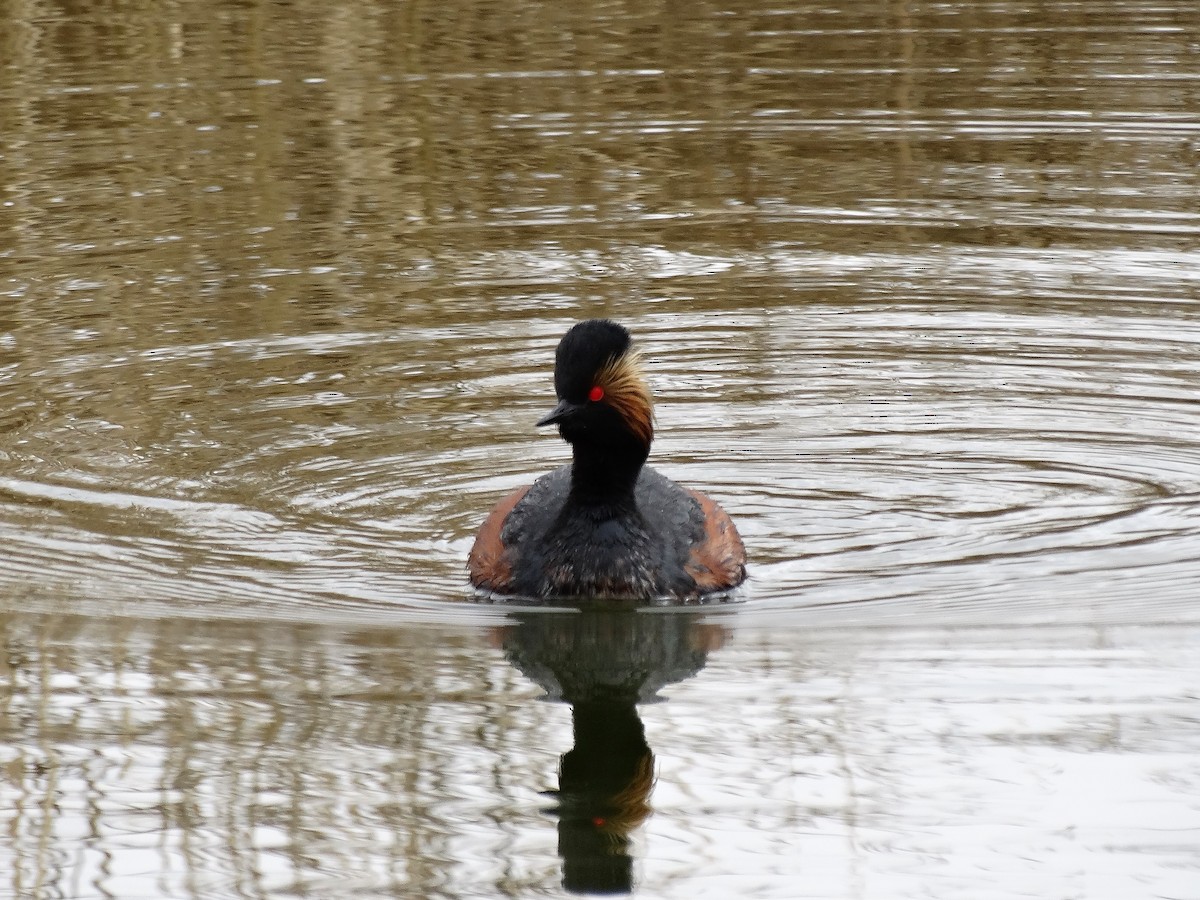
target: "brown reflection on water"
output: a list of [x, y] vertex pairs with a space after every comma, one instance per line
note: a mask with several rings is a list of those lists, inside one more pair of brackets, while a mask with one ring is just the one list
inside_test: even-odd
[[[64, 592], [137, 615], [126, 584], [169, 606], [279, 608], [460, 600], [468, 538], [499, 495], [563, 459], [528, 426], [546, 400], [552, 343], [572, 318], [611, 314], [647, 342], [662, 425], [653, 462], [685, 467], [744, 524], [757, 568], [824, 556], [833, 570], [878, 571], [881, 547], [847, 531], [901, 537], [941, 576], [963, 560], [1048, 555], [1072, 544], [1094, 493], [1114, 516], [1144, 511], [1147, 496], [1122, 489], [1124, 471], [1148, 459], [1150, 490], [1188, 499], [1200, 486], [1193, 444], [1199, 174], [1194, 0], [1019, 3], [803, 3], [784, 9], [749, 0], [723, 6], [461, 2], [450, 4], [215, 3], [199, 6], [13, 5], [0, 42], [0, 211], [0, 535], [5, 596], [53, 608]], [[1015, 509], [1049, 510], [1068, 535], [1028, 547], [1029, 520], [960, 547], [956, 514], [1007, 520]], [[1014, 489], [993, 502], [970, 478], [977, 464]], [[1052, 443], [1042, 426], [1066, 418], [1071, 432]], [[1105, 436], [1145, 435], [1136, 455]], [[1191, 524], [1152, 526], [1190, 543]], [[1041, 491], [1046, 466], [1066, 482]]]
[[[50, 276], [75, 304], [71, 278], [96, 282], [90, 315], [149, 337], [167, 320], [188, 341], [198, 332], [229, 338], [305, 323], [335, 325], [356, 314], [441, 320], [443, 306], [401, 279], [462, 276], [481, 255], [547, 242], [575, 257], [560, 274], [587, 277], [590, 253], [612, 265], [630, 225], [648, 245], [756, 249], [776, 240], [828, 247], [937, 241], [1030, 246], [1071, 237], [1068, 215], [1120, 206], [1124, 215], [1188, 209], [1175, 177], [1195, 185], [1194, 108], [1194, 9], [1183, 1], [1157, 4], [1039, 4], [847, 4], [836, 10], [808, 3], [784, 11], [752, 2], [682, 12], [670, 4], [359, 4], [352, 12], [316, 3], [111, 9], [84, 3], [56, 17], [20, 7], [4, 38], [3, 131], [15, 151], [0, 161], [7, 189], [9, 250], [24, 275]], [[483, 281], [544, 280], [538, 273], [487, 266]], [[1064, 217], [1051, 228], [1015, 216], [1029, 203]], [[589, 284], [615, 301], [627, 286]]]

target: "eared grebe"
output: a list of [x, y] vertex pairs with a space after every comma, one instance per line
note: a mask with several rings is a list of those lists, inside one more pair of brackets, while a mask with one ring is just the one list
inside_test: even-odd
[[509, 494], [493, 510], [479, 531], [468, 560], [471, 584], [493, 593], [545, 598], [584, 597], [645, 600], [658, 597], [690, 598], [735, 587], [746, 578], [743, 542], [730, 518], [716, 502], [696, 490], [686, 489], [645, 465], [653, 437], [652, 400], [627, 329], [606, 319], [579, 322], [566, 333], [557, 347], [554, 380], [559, 403], [537, 426], [557, 424], [562, 438], [571, 444], [574, 461]]

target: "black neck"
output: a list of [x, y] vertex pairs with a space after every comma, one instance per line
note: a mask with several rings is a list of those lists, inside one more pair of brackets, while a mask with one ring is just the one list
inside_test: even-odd
[[589, 506], [631, 507], [634, 503], [634, 490], [640, 471], [648, 456], [649, 448], [631, 437], [627, 440], [600, 444], [577, 442], [572, 444], [573, 456], [570, 497], [573, 502]]

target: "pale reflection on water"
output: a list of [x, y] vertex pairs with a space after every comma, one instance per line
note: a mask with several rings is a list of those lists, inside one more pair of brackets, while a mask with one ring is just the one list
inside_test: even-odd
[[[1194, 627], [840, 630], [736, 631], [690, 613], [531, 614], [500, 628], [334, 628], [5, 617], [2, 828], [12, 896], [487, 896], [636, 890], [648, 896], [875, 897], [914, 896], [1188, 896], [1200, 874], [1195, 848], [1200, 826], [1196, 654], [1200, 635]], [[574, 708], [539, 701], [534, 681]]]
[[[0, 36], [0, 891], [19, 897], [522, 896], [601, 888], [653, 897], [1195, 897], [1200, 830], [1196, 583], [1200, 583], [1200, 104], [1195, 0], [1073, 2], [704, 4], [276, 3], [8, 5]], [[612, 315], [634, 328], [659, 402], [655, 465], [721, 499], [748, 540], [753, 578], [742, 602], [693, 611], [579, 615], [466, 604], [463, 564], [474, 528], [500, 494], [563, 461], [563, 446], [531, 425], [549, 404], [551, 348], [572, 320]]]

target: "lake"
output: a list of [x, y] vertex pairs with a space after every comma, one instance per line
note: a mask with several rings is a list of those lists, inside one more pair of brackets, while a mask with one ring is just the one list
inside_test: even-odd
[[[311, 3], [221, 1], [204, 5], [9, 4], [0, 38], [0, 898], [535, 897], [611, 894], [648, 898], [1200, 898], [1200, 20], [1193, 0], [797, 4]], [[632, 329], [656, 398], [655, 468], [718, 499], [742, 530], [752, 578], [732, 599], [685, 607], [548, 607], [478, 601], [468, 590], [464, 563], [476, 528], [499, 497], [568, 459], [567, 445], [533, 423], [553, 406], [553, 347], [575, 320], [610, 316]]]

